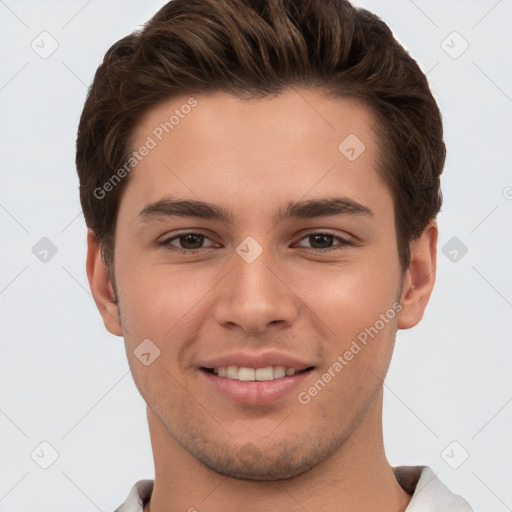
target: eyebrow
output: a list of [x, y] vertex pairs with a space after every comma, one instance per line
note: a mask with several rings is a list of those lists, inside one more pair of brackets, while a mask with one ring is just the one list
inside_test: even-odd
[[[340, 215], [373, 217], [374, 213], [370, 208], [347, 197], [326, 197], [326, 198], [297, 201], [290, 201], [276, 210], [273, 217], [274, 222], [278, 223], [285, 219], [296, 218], [311, 218]], [[232, 222], [233, 217], [229, 210], [221, 206], [212, 203], [194, 200], [182, 200], [168, 196], [155, 202], [148, 204], [139, 212], [138, 217], [144, 222], [149, 222], [164, 217], [193, 217], [218, 220], [227, 224]]]

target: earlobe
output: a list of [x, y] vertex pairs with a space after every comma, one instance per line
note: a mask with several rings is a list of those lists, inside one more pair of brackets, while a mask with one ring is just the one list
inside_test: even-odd
[[104, 324], [107, 330], [114, 335], [121, 336], [123, 335], [122, 329], [119, 320], [117, 303], [116, 305], [114, 291], [106, 268], [101, 253], [100, 245], [95, 234], [92, 230], [88, 229], [87, 238], [87, 255], [86, 270], [91, 291], [97, 307], [103, 319]]
[[428, 224], [419, 238], [411, 242], [410, 247], [411, 258], [409, 266], [404, 276], [401, 297], [401, 301], [402, 309], [398, 317], [398, 329], [405, 329], [411, 328], [418, 324], [423, 316], [433, 289], [436, 276], [438, 231], [437, 222], [434, 220]]

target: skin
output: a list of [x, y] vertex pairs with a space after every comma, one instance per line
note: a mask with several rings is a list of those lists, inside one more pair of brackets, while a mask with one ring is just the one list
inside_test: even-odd
[[[248, 508], [252, 511], [404, 511], [411, 497], [399, 486], [385, 455], [382, 434], [382, 388], [393, 350], [396, 330], [411, 328], [421, 320], [435, 281], [437, 225], [433, 220], [411, 245], [411, 264], [404, 273], [399, 266], [392, 196], [378, 174], [379, 150], [372, 111], [353, 100], [335, 99], [311, 90], [298, 89], [257, 100], [241, 100], [221, 92], [194, 96], [199, 104], [136, 166], [122, 195], [116, 230], [114, 265], [118, 305], [93, 232], [88, 233], [87, 273], [93, 295], [108, 332], [124, 337], [128, 359], [137, 387], [145, 400], [155, 463], [155, 485], [150, 504], [151, 512], [187, 510], [232, 511]], [[241, 405], [214, 391], [199, 368], [204, 359], [244, 349], [255, 352], [272, 348], [314, 366], [297, 389], [268, 405]], [[273, 212], [287, 202], [330, 197], [344, 196], [371, 209], [374, 215], [337, 215], [274, 221]], [[206, 201], [223, 207], [232, 213], [231, 222], [194, 217], [162, 216], [143, 222], [138, 214], [145, 206], [172, 194], [174, 198]], [[356, 340], [400, 299], [401, 309], [355, 357], [305, 406], [296, 394], [311, 387]], [[135, 131], [133, 148], [140, 147], [152, 131], [190, 98], [185, 96], [171, 99], [149, 110]], [[349, 161], [337, 147], [349, 134], [356, 134], [367, 148], [355, 161]], [[147, 337], [159, 348], [161, 355], [146, 367], [133, 352]], [[242, 259], [235, 249], [250, 235], [264, 250], [251, 264]], [[164, 242], [183, 232], [204, 234], [204, 242], [176, 239]], [[194, 255], [170, 250], [200, 247]], [[327, 231], [333, 238], [307, 236]], [[347, 246], [335, 237], [354, 242]]]

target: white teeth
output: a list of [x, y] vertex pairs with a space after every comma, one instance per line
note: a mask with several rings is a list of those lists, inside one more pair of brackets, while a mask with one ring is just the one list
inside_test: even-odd
[[287, 368], [283, 366], [270, 366], [256, 369], [247, 367], [239, 367], [235, 365], [229, 365], [231, 366], [214, 368], [212, 372], [220, 377], [224, 377], [229, 379], [249, 382], [252, 381], [267, 381], [282, 378], [286, 376], [291, 376], [297, 373], [296, 368]]
[[263, 368], [259, 368], [255, 370], [255, 380], [258, 381], [265, 381], [272, 380], [273, 378], [273, 371], [272, 367], [267, 367]]
[[240, 367], [238, 371], [238, 380], [243, 381], [254, 381], [255, 379], [255, 370], [251, 368], [244, 367]]
[[273, 378], [281, 378], [285, 376], [286, 374], [286, 368], [283, 366], [275, 366], [273, 370]]
[[238, 367], [234, 365], [231, 365], [227, 367], [226, 376], [227, 378], [232, 379], [238, 379]]

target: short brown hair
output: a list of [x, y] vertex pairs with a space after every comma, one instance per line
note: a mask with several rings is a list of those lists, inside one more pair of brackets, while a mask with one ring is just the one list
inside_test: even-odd
[[78, 128], [76, 162], [80, 183], [80, 198], [86, 223], [95, 233], [100, 243], [105, 263], [110, 272], [113, 263], [116, 223], [121, 194], [128, 180], [128, 176], [99, 199], [97, 191], [128, 161], [135, 125], [149, 108], [173, 96], [221, 90], [241, 98], [262, 97], [297, 86], [319, 89], [335, 97], [348, 97], [358, 99], [371, 108], [378, 120], [378, 133], [383, 149], [379, 172], [393, 196], [399, 259], [404, 272], [410, 263], [409, 245], [438, 214], [442, 201], [440, 182], [445, 156], [441, 115], [424, 74], [381, 19], [366, 10], [356, 8], [345, 0], [171, 0], [142, 29], [120, 40], [109, 49], [97, 71], [87, 97]]

